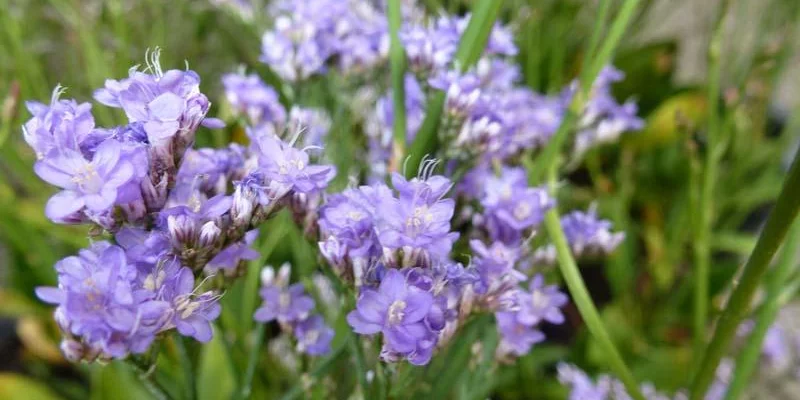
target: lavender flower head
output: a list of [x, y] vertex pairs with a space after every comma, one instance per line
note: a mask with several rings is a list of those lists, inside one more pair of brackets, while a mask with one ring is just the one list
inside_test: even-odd
[[280, 102], [276, 91], [265, 83], [255, 74], [246, 75], [239, 73], [231, 73], [223, 76], [222, 81], [225, 91], [226, 98], [236, 113], [245, 116], [250, 124], [255, 126], [266, 122], [283, 125], [286, 119], [286, 111]]
[[430, 310], [433, 303], [433, 298], [430, 293], [419, 290], [407, 283], [402, 273], [391, 268], [386, 273], [377, 290], [369, 289], [363, 289], [357, 301], [356, 309], [348, 314], [347, 321], [356, 333], [367, 335], [382, 333], [386, 351], [399, 353], [413, 357], [414, 353], [430, 346], [425, 342], [430, 340], [430, 333], [424, 321]]
[[614, 251], [619, 244], [623, 241], [625, 236], [624, 232], [611, 232], [612, 225], [610, 221], [598, 219], [595, 207], [590, 207], [589, 212], [574, 211], [566, 215], [561, 218], [561, 223], [566, 237], [574, 254], [578, 256], [589, 254], [609, 254]]

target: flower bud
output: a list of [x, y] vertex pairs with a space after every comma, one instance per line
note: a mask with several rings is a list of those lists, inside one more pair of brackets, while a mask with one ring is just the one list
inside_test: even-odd
[[199, 237], [198, 246], [201, 248], [214, 247], [217, 243], [218, 239], [220, 238], [221, 232], [220, 228], [212, 221], [208, 221], [201, 227]]
[[194, 248], [197, 241], [198, 235], [198, 228], [195, 220], [185, 215], [170, 215], [167, 219], [168, 230], [172, 246], [177, 249], [186, 248]]

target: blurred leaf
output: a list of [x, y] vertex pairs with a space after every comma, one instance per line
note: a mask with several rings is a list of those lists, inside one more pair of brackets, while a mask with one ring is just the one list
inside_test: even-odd
[[60, 399], [47, 385], [19, 374], [9, 373], [0, 373], [0, 397], [4, 400], [53, 400]]
[[227, 359], [226, 350], [225, 346], [223, 345], [220, 332], [216, 332], [211, 342], [203, 345], [198, 368], [197, 391], [199, 400], [207, 400], [228, 399], [236, 386], [234, 375], [230, 368], [230, 364]]
[[16, 330], [17, 335], [27, 351], [39, 358], [43, 359], [51, 363], [64, 363], [65, 361], [59, 348], [57, 343], [47, 334], [45, 327], [41, 320], [33, 317], [25, 317], [18, 320]]
[[672, 78], [676, 63], [677, 44], [674, 40], [645, 45], [647, 46], [637, 48], [621, 50], [614, 60], [614, 66], [625, 72], [625, 79], [612, 85], [615, 97], [622, 100], [630, 98], [635, 98], [640, 111], [640, 115], [647, 115], [673, 92]]
[[91, 365], [91, 400], [132, 400], [147, 399], [151, 398], [150, 394], [146, 390], [139, 382], [135, 372], [132, 367], [121, 361], [114, 361], [106, 365], [95, 364]]
[[646, 149], [672, 142], [678, 139], [677, 134], [680, 130], [678, 125], [679, 121], [695, 126], [701, 125], [705, 117], [707, 103], [704, 93], [697, 91], [691, 91], [676, 95], [666, 100], [647, 117], [645, 129], [641, 132], [624, 136], [623, 145], [633, 148]]

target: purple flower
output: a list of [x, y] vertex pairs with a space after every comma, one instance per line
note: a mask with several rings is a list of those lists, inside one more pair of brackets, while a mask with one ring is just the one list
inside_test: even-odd
[[539, 225], [543, 219], [545, 212], [554, 205], [554, 201], [544, 189], [528, 187], [523, 168], [504, 167], [497, 176], [488, 171], [475, 171], [468, 181], [481, 186], [477, 188], [464, 188], [471, 193], [477, 195], [484, 210], [484, 221], [482, 221], [492, 238], [511, 244], [518, 242], [521, 238], [524, 231]]
[[127, 262], [123, 249], [105, 242], [97, 242], [90, 249], [80, 251], [79, 256], [68, 257], [55, 264], [58, 275], [58, 287], [39, 287], [36, 291], [38, 297], [46, 302], [58, 305], [55, 314], [57, 322], [67, 338], [73, 337], [86, 347], [86, 352], [105, 357], [121, 358], [130, 353], [141, 353], [145, 351], [163, 325], [164, 316], [168, 313], [169, 303], [153, 299], [153, 295], [137, 285], [137, 269]]
[[520, 323], [518, 316], [512, 312], [499, 312], [495, 314], [497, 322], [498, 328], [501, 334], [501, 342], [499, 345], [501, 351], [506, 351], [517, 356], [521, 356], [527, 354], [533, 345], [537, 343], [542, 342], [545, 338], [544, 334], [532, 325]]
[[199, 90], [200, 77], [193, 71], [174, 70], [162, 71], [158, 60], [160, 53], [157, 49], [149, 55], [148, 68], [153, 74], [138, 71], [134, 66], [129, 72], [129, 77], [118, 81], [109, 79], [105, 83], [105, 88], [95, 91], [95, 99], [106, 106], [122, 108], [131, 122], [143, 122], [145, 130], [151, 143], [156, 143], [171, 137], [181, 131], [181, 135], [192, 134], [199, 124], [214, 128], [221, 127], [221, 121], [214, 119], [204, 120], [210, 104], [207, 98]]
[[294, 334], [297, 339], [297, 347], [299, 351], [315, 356], [325, 354], [330, 352], [330, 345], [334, 335], [334, 331], [327, 325], [322, 317], [318, 315], [312, 315], [294, 325]]
[[562, 217], [561, 220], [562, 227], [573, 252], [577, 256], [588, 254], [608, 254], [614, 251], [619, 244], [624, 240], [624, 232], [611, 232], [612, 225], [610, 221], [598, 219], [595, 207], [591, 207], [588, 212], [574, 211]]
[[50, 219], [56, 222], [62, 221], [85, 207], [89, 210], [95, 212], [102, 212], [111, 208], [119, 198], [122, 190], [135, 176], [134, 166], [125, 157], [121, 157], [121, 146], [117, 141], [109, 140], [98, 147], [91, 161], [85, 159], [82, 154], [74, 150], [64, 149], [37, 162], [34, 167], [38, 176], [47, 182], [63, 189], [48, 201], [45, 212]]
[[257, 260], [260, 254], [251, 247], [259, 233], [258, 229], [253, 229], [245, 234], [243, 240], [239, 242], [230, 245], [221, 251], [213, 258], [208, 262], [207, 266], [210, 270], [227, 269], [229, 270], [234, 268], [243, 260]]
[[481, 99], [482, 91], [480, 78], [475, 74], [471, 72], [462, 74], [454, 70], [440, 72], [429, 80], [431, 87], [438, 89], [446, 93], [445, 112], [448, 116], [457, 120], [462, 120], [468, 117], [474, 109], [482, 106]]
[[306, 318], [314, 307], [314, 301], [310, 296], [306, 295], [303, 285], [299, 282], [288, 287], [284, 287], [277, 285], [268, 285], [263, 287], [260, 291], [260, 295], [263, 301], [262, 305], [256, 311], [254, 315], [254, 319], [259, 322], [268, 322], [274, 320], [283, 323], [288, 323], [302, 320]]
[[532, 280], [529, 286], [529, 292], [519, 291], [517, 300], [519, 308], [516, 318], [521, 323], [531, 326], [544, 321], [555, 324], [560, 324], [564, 322], [564, 317], [560, 309], [567, 303], [568, 299], [566, 295], [558, 290], [557, 286], [553, 285], [547, 286], [544, 285], [544, 279], [542, 275], [536, 275]]
[[259, 169], [274, 187], [276, 193], [275, 198], [280, 198], [291, 191], [303, 193], [312, 193], [322, 191], [335, 175], [335, 169], [328, 165], [316, 165], [310, 164], [308, 154], [303, 150], [296, 149], [274, 137], [264, 136], [259, 139], [256, 145], [259, 152]]
[[95, 126], [95, 122], [91, 110], [91, 103], [78, 103], [74, 100], [60, 100], [59, 97], [65, 89], [58, 85], [53, 92], [50, 106], [36, 102], [27, 102], [26, 105], [33, 117], [24, 124], [23, 129], [24, 139], [35, 152], [38, 159], [42, 159], [55, 149], [69, 149], [82, 152], [85, 146], [84, 142], [92, 135]]
[[173, 312], [171, 322], [182, 335], [192, 337], [201, 342], [209, 342], [213, 335], [211, 324], [220, 314], [221, 308], [218, 302], [219, 297], [212, 292], [206, 292], [196, 295], [195, 282], [194, 276], [189, 268], [183, 267], [173, 279], [173, 283], [165, 289], [172, 300]]
[[398, 33], [407, 57], [411, 71], [418, 76], [428, 76], [435, 72], [444, 68], [450, 63], [457, 48], [458, 37], [451, 37], [454, 35], [440, 34], [443, 33], [434, 28], [413, 25], [405, 27]]
[[357, 334], [372, 335], [379, 332], [383, 334], [385, 346], [389, 351], [412, 355], [420, 346], [424, 349], [429, 347], [425, 343], [429, 338], [429, 332], [424, 321], [430, 310], [433, 303], [433, 298], [430, 293], [409, 287], [402, 273], [394, 269], [389, 269], [386, 273], [377, 290], [369, 289], [363, 289], [357, 301], [356, 309], [348, 314], [347, 321]]
[[323, 147], [326, 137], [327, 137], [332, 123], [329, 116], [324, 111], [316, 109], [293, 106], [290, 111], [287, 126], [289, 131], [294, 131], [301, 132], [299, 139], [302, 146], [310, 148], [317, 147]]
[[485, 286], [488, 287], [492, 286], [492, 281], [507, 275], [511, 276], [515, 279], [521, 281], [525, 279], [524, 275], [514, 269], [515, 264], [520, 260], [521, 254], [520, 248], [515, 246], [508, 246], [501, 242], [494, 242], [491, 246], [487, 247], [484, 243], [478, 240], [470, 240], [470, 247], [474, 254], [473, 263]]
[[265, 83], [255, 74], [248, 75], [231, 73], [223, 76], [222, 80], [227, 100], [238, 114], [246, 116], [251, 124], [256, 125], [267, 122], [283, 125], [286, 119], [286, 111], [280, 102], [276, 91]]
[[408, 198], [392, 199], [383, 205], [380, 210], [383, 220], [380, 228], [379, 237], [382, 246], [389, 249], [408, 249], [406, 256], [416, 257], [415, 251], [424, 253], [419, 255], [425, 258], [444, 259], [450, 252], [453, 244], [460, 235], [456, 232], [451, 232], [450, 221], [453, 215], [455, 203], [452, 199], [442, 199], [429, 204], [424, 198], [418, 196], [414, 198]]
[[[402, 175], [394, 172], [391, 177], [392, 186], [398, 192], [400, 200], [411, 201], [417, 200], [429, 204], [433, 204], [445, 196], [452, 186], [451, 180], [441, 175], [433, 175], [426, 177], [430, 171], [422, 172], [422, 178], [413, 178], [409, 181]], [[430, 164], [432, 166], [436, 164], [435, 162]]]

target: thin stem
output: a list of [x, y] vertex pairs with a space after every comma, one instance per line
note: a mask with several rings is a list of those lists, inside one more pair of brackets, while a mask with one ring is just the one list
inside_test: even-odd
[[622, 36], [626, 31], [638, 6], [640, 0], [626, 0], [614, 20], [608, 34], [602, 44], [598, 53], [593, 58], [590, 71], [582, 77], [581, 86], [586, 93], [590, 87], [592, 83], [600, 72], [610, 61], [613, 54], [617, 47]]
[[800, 208], [800, 176], [800, 152], [797, 152], [791, 168], [784, 182], [781, 192], [751, 255], [746, 264], [740, 278], [733, 280], [733, 291], [726, 307], [717, 325], [716, 330], [693, 382], [691, 389], [691, 399], [701, 399], [711, 382], [720, 361], [734, 335], [739, 324], [748, 311], [754, 294], [774, 255], [783, 241]]
[[694, 316], [693, 320], [694, 334], [694, 356], [699, 358], [705, 344], [705, 327], [708, 316], [708, 291], [711, 256], [710, 249], [710, 239], [712, 228], [714, 203], [713, 195], [721, 149], [719, 130], [720, 126], [719, 103], [720, 79], [721, 72], [720, 51], [725, 17], [730, 1], [724, 0], [721, 4], [717, 19], [710, 43], [708, 54], [708, 77], [709, 81], [707, 94], [708, 108], [707, 144], [700, 193], [700, 203], [697, 220], [700, 224], [695, 230], [694, 249], [695, 267]]
[[796, 256], [800, 250], [800, 220], [795, 222], [783, 247], [781, 258], [768, 280], [767, 287], [767, 295], [763, 305], [758, 311], [755, 326], [747, 340], [744, 348], [737, 359], [733, 376], [726, 395], [726, 400], [735, 400], [741, 395], [753, 372], [761, 354], [762, 345], [767, 332], [777, 316], [786, 299], [783, 295], [785, 283], [789, 280], [792, 273], [796, 268]]
[[392, 88], [393, 108], [393, 146], [392, 157], [390, 163], [390, 170], [397, 171], [402, 158], [405, 153], [407, 125], [406, 116], [404, 78], [405, 74], [405, 57], [403, 48], [399, 38], [398, 32], [400, 28], [402, 15], [401, 10], [401, 0], [388, 0], [388, 16], [390, 32], [390, 57]]
[[246, 369], [240, 385], [240, 390], [234, 393], [234, 399], [247, 399], [251, 396], [253, 378], [261, 353], [261, 347], [264, 340], [266, 325], [262, 323], [256, 325], [253, 341], [253, 347], [250, 349]]
[[[588, 292], [572, 254], [560, 222], [558, 212], [554, 206], [545, 214], [545, 227], [557, 251], [557, 256], [559, 267], [572, 297], [590, 333], [595, 339], [604, 353], [609, 366], [623, 383], [631, 397], [638, 400], [644, 400], [637, 383], [611, 339]], [[550, 188], [554, 193], [556, 182], [556, 163], [551, 168], [549, 182]]]

